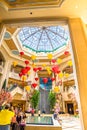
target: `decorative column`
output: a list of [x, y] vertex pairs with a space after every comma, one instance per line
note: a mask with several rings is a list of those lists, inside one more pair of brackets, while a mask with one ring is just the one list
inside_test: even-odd
[[0, 46], [1, 46], [4, 35], [6, 30], [5, 26], [1, 23], [0, 24]]
[[74, 68], [74, 72], [77, 72], [74, 75], [74, 76], [76, 80], [77, 89], [79, 93], [77, 93], [78, 95], [78, 102], [80, 113], [80, 117], [83, 128], [82, 126], [82, 130], [86, 130], [87, 128], [87, 40], [86, 33], [84, 29], [83, 24], [80, 18], [75, 18], [73, 19], [69, 19], [69, 25], [71, 38], [72, 44], [73, 54], [74, 58], [73, 62], [75, 62], [75, 65], [73, 66]]
[[5, 79], [6, 79], [6, 84], [8, 82], [9, 74], [11, 66], [11, 61], [9, 60], [5, 62], [4, 70], [1, 81], [1, 86], [0, 84], [1, 88]]

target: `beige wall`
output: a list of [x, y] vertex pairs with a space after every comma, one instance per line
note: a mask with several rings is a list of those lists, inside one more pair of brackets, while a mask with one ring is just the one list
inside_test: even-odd
[[83, 130], [86, 130], [87, 128], [87, 42], [86, 35], [84, 31], [83, 24], [82, 26], [82, 21], [78, 18], [74, 19], [70, 19], [69, 21], [69, 25], [71, 34], [72, 44], [74, 56], [76, 69], [77, 74], [78, 86], [79, 93], [80, 97], [81, 105], [82, 114], [84, 125], [84, 126]]

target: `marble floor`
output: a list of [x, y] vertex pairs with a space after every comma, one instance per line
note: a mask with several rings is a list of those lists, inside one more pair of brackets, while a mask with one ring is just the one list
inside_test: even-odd
[[81, 127], [80, 119], [77, 117], [69, 116], [71, 117], [60, 117], [60, 118], [62, 121], [62, 130], [82, 130]]

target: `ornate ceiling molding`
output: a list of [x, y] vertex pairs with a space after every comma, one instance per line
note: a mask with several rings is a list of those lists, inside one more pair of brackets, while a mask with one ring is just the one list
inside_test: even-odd
[[20, 10], [23, 9], [21, 10], [26, 9], [32, 8], [30, 9], [38, 8], [42, 8], [57, 7], [61, 7], [61, 6], [65, 0], [21, 0], [23, 1], [17, 0], [1, 0], [1, 3], [6, 10], [6, 6], [8, 9], [9, 10]]

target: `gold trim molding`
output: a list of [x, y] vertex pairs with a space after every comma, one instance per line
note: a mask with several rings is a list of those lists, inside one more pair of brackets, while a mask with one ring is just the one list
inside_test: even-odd
[[31, 9], [37, 8], [41, 8], [56, 7], [61, 7], [61, 6], [65, 0], [12, 0], [14, 1], [10, 0], [1, 0], [1, 2], [0, 2], [5, 9], [6, 9], [6, 6], [9, 11], [12, 10], [20, 10], [23, 9], [21, 10], [26, 9], [33, 8]]

